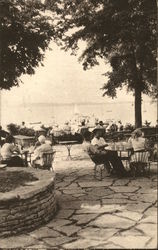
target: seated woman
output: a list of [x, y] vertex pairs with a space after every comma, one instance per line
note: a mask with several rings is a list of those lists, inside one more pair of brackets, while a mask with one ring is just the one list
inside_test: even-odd
[[135, 130], [134, 130], [131, 137], [129, 138], [128, 143], [130, 143], [134, 151], [134, 152], [139, 151], [145, 150], [147, 147], [147, 142], [146, 138], [143, 137], [143, 131], [142, 133], [141, 129], [137, 129]]
[[34, 153], [32, 157], [32, 164], [33, 166], [38, 165], [42, 166], [43, 165], [43, 161], [42, 154], [46, 152], [51, 152], [52, 150], [53, 152], [52, 147], [50, 144], [46, 143], [46, 139], [45, 136], [41, 135], [40, 137], [39, 135], [38, 142], [40, 145], [35, 148]]
[[[83, 149], [90, 155], [92, 160], [93, 160], [99, 164], [105, 164], [106, 167], [108, 161], [109, 162], [110, 162], [113, 168], [113, 169], [118, 176], [127, 176], [127, 174], [128, 174], [123, 165], [119, 157], [118, 156], [116, 151], [108, 151], [101, 149], [96, 145], [97, 144], [93, 145], [90, 143], [91, 137], [89, 136], [91, 136], [90, 132], [87, 131], [84, 135]], [[101, 145], [102, 147], [104, 146], [102, 145]], [[107, 171], [109, 170], [108, 168]], [[106, 143], [105, 144], [106, 146]], [[108, 167], [109, 169], [109, 166]]]
[[22, 158], [15, 154], [20, 153], [20, 151], [18, 147], [14, 145], [14, 137], [10, 135], [8, 135], [6, 139], [6, 141], [2, 147], [1, 149], [1, 153], [2, 159], [1, 163], [7, 164], [9, 166], [24, 166], [24, 164]]
[[148, 152], [144, 152], [148, 149], [147, 141], [146, 138], [143, 137], [143, 133], [142, 133], [141, 129], [135, 129], [128, 141], [131, 145], [133, 149], [133, 154], [131, 156], [131, 169], [133, 169], [136, 163], [137, 165], [136, 172], [139, 173], [141, 169], [142, 165], [139, 163], [146, 163], [147, 161], [148, 156], [149, 158], [149, 154]]

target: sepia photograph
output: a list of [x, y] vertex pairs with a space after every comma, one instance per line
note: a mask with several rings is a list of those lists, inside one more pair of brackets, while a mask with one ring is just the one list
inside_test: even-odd
[[157, 8], [158, 2], [154, 0], [0, 0], [0, 250], [11, 249], [41, 250], [94, 249], [158, 249], [157, 231], [158, 223], [157, 195], [158, 183], [158, 120], [157, 47]]

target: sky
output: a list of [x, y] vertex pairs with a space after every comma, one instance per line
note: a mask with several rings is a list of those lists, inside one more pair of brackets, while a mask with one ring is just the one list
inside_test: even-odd
[[[14, 104], [17, 105], [31, 103], [70, 103], [91, 102], [100, 103], [107, 102], [111, 102], [113, 99], [106, 97], [102, 97], [103, 91], [99, 89], [101, 88], [106, 81], [106, 77], [102, 74], [109, 70], [109, 66], [104, 64], [104, 61], [100, 61], [100, 65], [86, 71], [83, 71], [82, 64], [78, 62], [78, 57], [70, 55], [70, 52], [65, 52], [58, 47], [53, 43], [49, 46], [53, 49], [46, 52], [44, 63], [44, 67], [41, 66], [37, 68], [33, 76], [26, 75], [21, 78], [23, 82], [19, 87], [14, 87], [9, 91], [5, 90], [1, 91], [1, 99], [2, 105], [9, 106]], [[118, 98], [113, 101], [114, 102], [131, 101], [135, 100], [132, 94], [127, 94], [125, 90], [121, 90], [123, 91], [118, 91]], [[82, 50], [82, 44], [81, 46], [80, 53]], [[149, 100], [146, 97], [145, 100]]]

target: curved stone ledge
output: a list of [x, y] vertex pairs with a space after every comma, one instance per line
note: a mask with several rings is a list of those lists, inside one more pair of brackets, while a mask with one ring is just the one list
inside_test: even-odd
[[4, 193], [0, 193], [0, 237], [4, 237], [30, 231], [49, 221], [52, 218], [56, 211], [55, 183], [55, 174], [46, 170], [42, 170], [30, 168], [21, 168], [8, 168], [2, 171], [23, 171], [31, 173], [39, 180], [36, 181], [25, 183], [25, 186], [21, 186], [17, 188], [12, 191]]

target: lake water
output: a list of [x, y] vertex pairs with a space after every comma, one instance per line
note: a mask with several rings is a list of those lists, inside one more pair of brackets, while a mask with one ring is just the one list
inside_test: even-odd
[[[65, 120], [69, 120], [73, 117], [75, 113], [79, 113], [79, 114], [97, 117], [99, 119], [104, 121], [110, 119], [121, 120], [124, 124], [128, 122], [134, 124], [134, 105], [130, 102], [123, 102], [121, 103], [104, 103], [98, 104], [94, 103], [80, 104], [38, 104], [24, 104], [20, 106], [7, 106], [3, 105], [1, 109], [1, 124], [4, 125], [11, 123], [11, 122], [19, 124], [23, 121], [27, 122], [25, 123], [37, 122], [41, 121], [44, 124], [50, 123], [54, 120], [62, 124]], [[157, 103], [144, 102], [142, 106], [142, 118], [143, 122], [146, 120], [150, 121], [154, 126], [157, 119]]]

